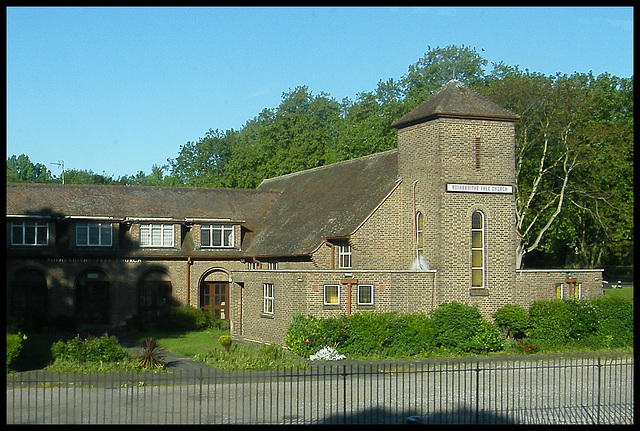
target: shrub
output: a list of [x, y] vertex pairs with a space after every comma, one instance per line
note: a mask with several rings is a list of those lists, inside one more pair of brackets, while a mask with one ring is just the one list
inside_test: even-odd
[[431, 317], [434, 321], [437, 333], [435, 342], [437, 346], [451, 351], [464, 352], [469, 350], [471, 346], [470, 341], [474, 336], [479, 325], [483, 319], [476, 307], [464, 305], [454, 301], [450, 303], [444, 303], [437, 307], [432, 313]]
[[346, 341], [346, 319], [343, 317], [338, 317], [326, 319], [321, 319], [310, 315], [305, 317], [298, 313], [294, 315], [285, 335], [286, 345], [293, 354], [307, 358], [318, 350], [327, 345], [333, 346], [344, 345]]
[[343, 349], [344, 353], [354, 356], [379, 356], [392, 342], [394, 335], [393, 326], [394, 322], [397, 318], [397, 314], [391, 313], [361, 312], [350, 315], [347, 319], [346, 324], [346, 341]]
[[634, 324], [633, 301], [627, 298], [611, 296], [596, 297], [590, 301], [594, 308], [598, 322], [598, 326], [596, 331], [596, 335], [602, 342], [602, 347], [610, 348], [625, 347], [633, 347]]
[[478, 325], [475, 333], [469, 343], [468, 350], [473, 353], [479, 354], [502, 351], [504, 348], [504, 337], [503, 333], [499, 327], [493, 323], [482, 319]]
[[506, 304], [498, 309], [492, 316], [495, 320], [495, 322], [503, 331], [506, 338], [522, 338], [529, 326], [529, 314], [525, 308], [512, 304]]
[[573, 341], [583, 341], [594, 335], [598, 326], [598, 317], [595, 308], [591, 302], [582, 300], [554, 300], [550, 301], [537, 301], [532, 304], [529, 314], [531, 324], [527, 335], [534, 339], [555, 343], [556, 347], [561, 347]]
[[218, 340], [221, 346], [228, 352], [231, 346], [232, 342], [231, 336], [227, 335], [221, 335]]
[[137, 357], [138, 363], [144, 368], [163, 368], [165, 365], [165, 353], [160, 347], [155, 339], [151, 338], [147, 338], [139, 344], [142, 349], [141, 353]]
[[424, 355], [436, 349], [436, 336], [437, 332], [433, 320], [424, 314], [400, 314], [392, 323], [391, 331], [393, 335], [388, 346], [384, 352], [384, 356], [395, 357], [411, 357], [419, 355]]
[[6, 346], [7, 344], [6, 357], [7, 362], [6, 367], [8, 372], [11, 366], [19, 356], [22, 349], [22, 343], [26, 336], [20, 333], [13, 334], [7, 333], [6, 339], [7, 339]]
[[102, 337], [89, 337], [86, 339], [81, 339], [79, 335], [68, 341], [59, 341], [54, 343], [51, 348], [53, 358], [55, 362], [66, 362], [78, 364], [87, 363], [116, 362], [128, 359], [130, 356], [126, 350], [120, 346], [118, 339], [105, 333]]

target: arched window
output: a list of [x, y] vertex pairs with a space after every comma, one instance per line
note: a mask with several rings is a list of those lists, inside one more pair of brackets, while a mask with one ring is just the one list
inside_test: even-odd
[[46, 316], [48, 309], [48, 291], [45, 276], [38, 271], [33, 269], [25, 269], [18, 272], [15, 276], [12, 286], [11, 314], [24, 317], [29, 316]]
[[483, 213], [479, 211], [475, 211], [472, 215], [472, 227], [471, 231], [472, 235], [471, 248], [471, 263], [472, 277], [472, 288], [484, 288], [485, 272], [485, 234], [484, 230], [485, 222]]
[[419, 267], [422, 267], [422, 262], [424, 262], [424, 240], [423, 235], [424, 223], [422, 213], [417, 211], [416, 216], [416, 251], [417, 263]]
[[170, 278], [164, 271], [158, 270], [153, 270], [144, 275], [140, 282], [139, 289], [139, 316], [144, 319], [149, 320], [158, 316], [163, 309], [173, 304], [172, 297], [172, 284]]

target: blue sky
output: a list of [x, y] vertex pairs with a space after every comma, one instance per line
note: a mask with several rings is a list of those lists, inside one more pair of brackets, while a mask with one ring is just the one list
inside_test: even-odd
[[432, 46], [463, 45], [473, 48], [491, 64], [500, 62], [549, 75], [558, 73], [608, 73], [621, 77], [633, 77], [633, 8], [523, 8], [458, 8], [452, 7], [400, 8], [248, 8], [6, 8], [7, 26], [7, 156], [25, 154], [35, 163], [45, 163], [57, 177], [61, 170], [51, 162], [63, 161], [66, 169], [90, 170], [112, 176], [132, 175], [178, 157], [181, 145], [199, 140], [210, 129], [239, 129], [266, 108], [277, 108], [283, 93], [305, 84], [314, 95], [323, 91], [338, 100], [375, 89], [380, 80], [400, 79]]

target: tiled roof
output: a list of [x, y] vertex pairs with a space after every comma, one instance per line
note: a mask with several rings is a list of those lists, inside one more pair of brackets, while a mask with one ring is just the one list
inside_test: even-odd
[[250, 224], [254, 224], [260, 219], [275, 200], [278, 194], [254, 190], [219, 188], [154, 187], [107, 185], [74, 185], [7, 183], [6, 208], [7, 215], [49, 215], [124, 218], [128, 217], [149, 218], [172, 218], [176, 219], [195, 218], [213, 218], [237, 220], [245, 220]]
[[391, 127], [399, 128], [441, 117], [450, 117], [505, 120], [510, 121], [515, 121], [519, 119], [518, 115], [502, 107], [471, 89], [458, 80], [451, 80], [420, 105], [398, 120], [392, 123]]
[[247, 255], [258, 256], [304, 255], [314, 252], [325, 238], [343, 237], [352, 234], [382, 201], [387, 194], [394, 188], [397, 180], [397, 149], [307, 170], [263, 181], [258, 190], [273, 190], [281, 192], [247, 250]]

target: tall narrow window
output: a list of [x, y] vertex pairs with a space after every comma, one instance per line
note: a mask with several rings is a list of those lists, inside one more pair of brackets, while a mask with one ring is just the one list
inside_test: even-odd
[[471, 246], [472, 264], [472, 288], [484, 288], [484, 270], [485, 241], [484, 234], [484, 213], [477, 211], [472, 214], [472, 242]]
[[263, 286], [263, 313], [265, 314], [274, 315], [274, 285], [270, 283], [264, 283]]
[[419, 268], [423, 267], [424, 258], [423, 233], [423, 225], [424, 221], [421, 212], [416, 212], [416, 243], [417, 251], [416, 249], [417, 264]]
[[480, 137], [476, 137], [475, 144], [475, 165], [476, 169], [480, 169], [480, 155], [481, 141]]

